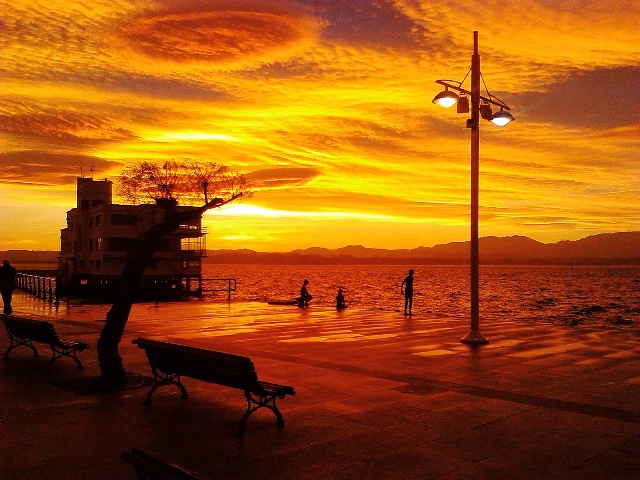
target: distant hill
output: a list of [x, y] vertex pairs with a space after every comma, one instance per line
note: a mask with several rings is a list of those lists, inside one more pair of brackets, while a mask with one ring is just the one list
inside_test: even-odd
[[[579, 240], [545, 244], [524, 236], [496, 237], [492, 236], [480, 238], [480, 264], [605, 264], [640, 265], [640, 231], [593, 235]], [[469, 260], [469, 241], [435, 245], [431, 247], [421, 247], [395, 250], [368, 248], [361, 245], [351, 245], [336, 249], [317, 247], [296, 250], [285, 253], [273, 253], [257, 252], [249, 249], [231, 250], [209, 250], [205, 263], [222, 264], [242, 263], [247, 264], [414, 264], [467, 264]], [[0, 252], [0, 258], [9, 258], [16, 267], [28, 268], [47, 264], [56, 265], [59, 252], [51, 251], [10, 250]]]
[[10, 260], [11, 264], [18, 268], [36, 268], [41, 266], [50, 265], [53, 267], [57, 266], [57, 256], [61, 253], [57, 251], [19, 250], [7, 250], [5, 251], [0, 251], [0, 256], [2, 260], [6, 259]]
[[[481, 264], [617, 264], [640, 265], [640, 231], [593, 235], [579, 240], [545, 244], [524, 236], [495, 237], [491, 236], [481, 238], [479, 242]], [[465, 264], [469, 262], [470, 241], [436, 245], [432, 247], [422, 247], [394, 250], [367, 248], [361, 245], [351, 245], [336, 249], [317, 247], [296, 250], [286, 253], [267, 253], [248, 250], [209, 250], [205, 263], [303, 264]]]

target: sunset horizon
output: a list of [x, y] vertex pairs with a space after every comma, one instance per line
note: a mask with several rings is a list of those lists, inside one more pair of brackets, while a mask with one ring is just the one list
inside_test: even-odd
[[[117, 180], [125, 166], [143, 162], [214, 161], [242, 174], [254, 186], [252, 197], [204, 214], [208, 249], [249, 249], [261, 252], [285, 252], [312, 247], [335, 249], [351, 245], [394, 250], [469, 240], [470, 184], [468, 115], [434, 105], [431, 99], [442, 90], [436, 79], [464, 80], [470, 68], [474, 30], [479, 32], [483, 94], [496, 95], [510, 106], [515, 121], [502, 128], [481, 120], [479, 225], [480, 237], [525, 236], [543, 243], [582, 239], [595, 234], [640, 231], [640, 99], [640, 66], [636, 42], [640, 6], [635, 1], [569, 2], [522, 0], [484, 5], [468, 1], [435, 5], [425, 1], [203, 1], [19, 2], [2, 3], [0, 135], [0, 250], [58, 250], [61, 230], [65, 227], [66, 212], [76, 207], [76, 178]], [[116, 195], [113, 203], [127, 203]]]

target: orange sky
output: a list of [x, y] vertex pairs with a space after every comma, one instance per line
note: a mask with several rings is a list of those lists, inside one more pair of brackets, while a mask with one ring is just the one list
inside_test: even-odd
[[544, 242], [581, 238], [595, 233], [640, 230], [639, 54], [640, 4], [637, 0], [466, 0], [434, 2], [423, 0], [316, 0], [288, 1], [14, 0], [0, 4], [0, 249], [57, 249], [66, 211], [75, 206], [75, 177], [82, 175], [115, 180], [125, 164], [151, 160], [204, 159], [226, 164], [246, 175], [256, 187], [252, 199], [207, 215], [208, 247], [284, 251], [312, 246], [337, 247], [353, 244], [382, 248], [409, 248], [469, 239], [469, 135], [464, 116], [431, 104], [440, 89], [435, 79], [462, 80], [470, 66], [474, 30], [478, 30], [483, 77], [491, 93], [508, 103], [517, 120], [502, 129], [484, 121], [481, 125], [480, 236], [526, 235]]

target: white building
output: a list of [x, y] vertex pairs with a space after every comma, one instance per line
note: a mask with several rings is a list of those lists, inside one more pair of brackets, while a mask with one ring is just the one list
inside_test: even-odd
[[[61, 246], [60, 263], [62, 284], [68, 284], [71, 294], [86, 297], [109, 298], [123, 271], [127, 250], [131, 243], [141, 237], [150, 226], [159, 209], [155, 204], [121, 205], [112, 203], [112, 182], [106, 179], [77, 178], [77, 206], [67, 212], [67, 227], [61, 230]], [[199, 218], [160, 238], [160, 244], [152, 263], [144, 273], [142, 288], [146, 297], [156, 299], [179, 294], [200, 294], [202, 286], [201, 258], [206, 256], [206, 235], [203, 231]], [[184, 206], [178, 209], [196, 208]]]

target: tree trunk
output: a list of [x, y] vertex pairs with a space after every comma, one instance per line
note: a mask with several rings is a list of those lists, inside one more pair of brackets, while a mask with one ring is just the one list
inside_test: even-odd
[[118, 349], [132, 307], [141, 290], [143, 273], [150, 264], [157, 249], [159, 237], [177, 230], [182, 223], [201, 217], [204, 212], [213, 208], [219, 207], [240, 197], [242, 193], [232, 195], [229, 199], [214, 198], [200, 207], [191, 210], [177, 211], [177, 202], [172, 199], [160, 199], [156, 200], [159, 206], [164, 212], [164, 216], [160, 222], [153, 224], [140, 240], [136, 242], [127, 254], [126, 262], [119, 285], [116, 290], [113, 304], [106, 316], [106, 322], [97, 343], [98, 360], [101, 371], [101, 381], [106, 389], [120, 389], [126, 386], [127, 378]]
[[152, 225], [139, 241], [137, 241], [127, 253], [126, 263], [119, 283], [115, 293], [113, 305], [106, 315], [106, 321], [97, 343], [98, 360], [101, 371], [101, 379], [104, 387], [110, 389], [120, 389], [126, 386], [127, 378], [120, 355], [118, 350], [131, 309], [142, 289], [142, 277], [145, 270], [150, 264], [157, 249], [159, 237], [177, 229], [180, 224], [180, 215], [175, 212], [176, 203], [172, 203], [166, 213], [162, 222]]

